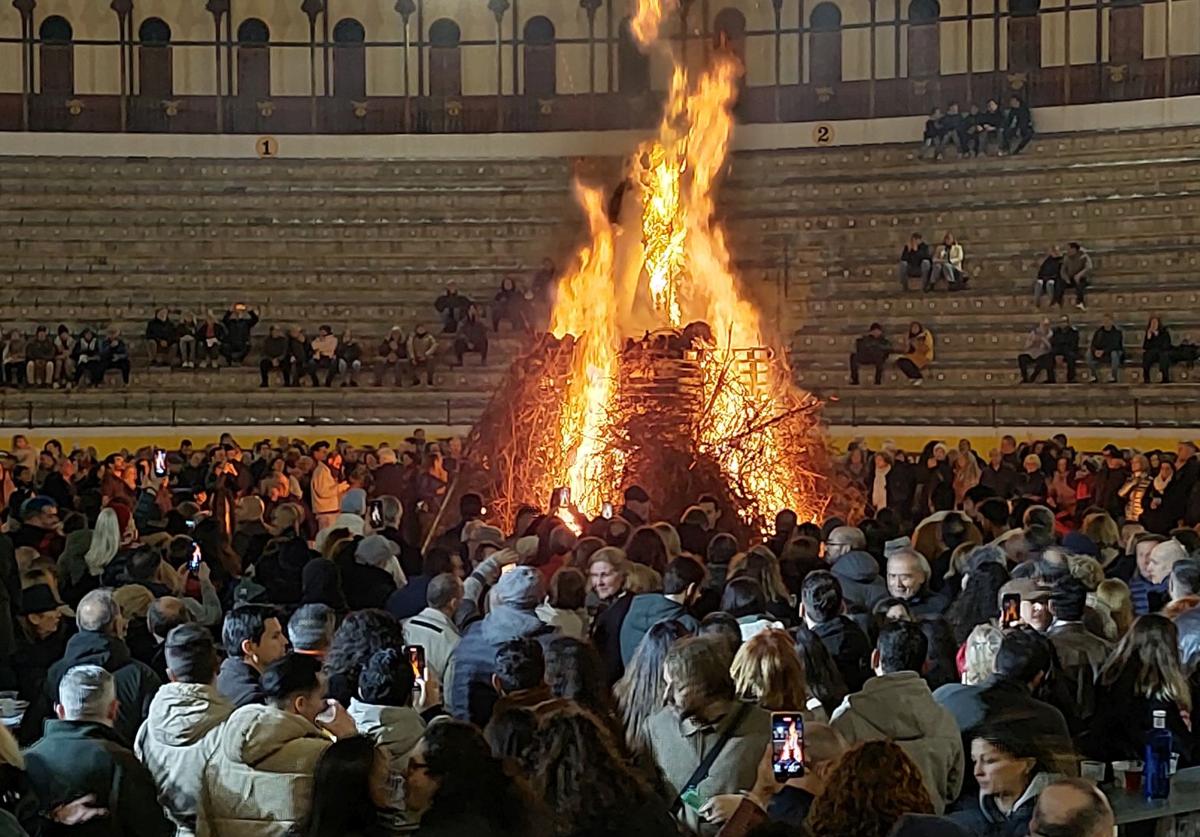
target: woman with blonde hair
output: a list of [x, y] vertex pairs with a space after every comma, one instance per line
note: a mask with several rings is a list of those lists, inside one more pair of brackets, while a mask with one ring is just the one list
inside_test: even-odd
[[898, 369], [917, 386], [921, 385], [923, 381], [923, 370], [929, 366], [934, 360], [934, 339], [932, 334], [917, 321], [912, 321], [908, 330], [906, 352], [897, 359], [896, 364]]
[[1097, 588], [1095, 596], [1098, 602], [1107, 609], [1115, 625], [1118, 638], [1125, 636], [1131, 626], [1135, 616], [1131, 593], [1127, 584], [1119, 579], [1105, 579]]
[[808, 695], [803, 664], [795, 649], [792, 638], [785, 630], [767, 629], [757, 634], [741, 645], [734, 658], [731, 671], [739, 697], [756, 702], [761, 707], [769, 711], [799, 711], [807, 722], [827, 722], [828, 717], [819, 699]]
[[93, 531], [90, 545], [84, 556], [88, 574], [95, 577], [99, 577], [116, 556], [122, 546], [122, 534], [118, 515], [112, 507], [106, 507], [100, 511]]
[[953, 465], [954, 472], [953, 485], [955, 493], [956, 505], [961, 508], [966, 493], [972, 488], [979, 484], [982, 474], [976, 457], [970, 452], [965, 453], [957, 452]]
[[1003, 632], [996, 624], [986, 623], [976, 626], [968, 636], [965, 646], [965, 665], [962, 677], [963, 685], [980, 685], [995, 673], [995, 663], [1003, 637]]

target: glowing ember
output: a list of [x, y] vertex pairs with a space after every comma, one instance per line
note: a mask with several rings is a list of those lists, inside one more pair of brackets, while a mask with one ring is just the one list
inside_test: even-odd
[[[713, 224], [715, 182], [727, 158], [734, 123], [731, 110], [741, 69], [735, 58], [721, 51], [694, 83], [677, 63], [658, 137], [642, 145], [633, 159], [619, 229], [609, 223], [601, 194], [582, 185], [576, 190], [589, 222], [591, 241], [580, 251], [576, 272], [563, 278], [552, 322], [554, 336], [576, 335], [581, 340], [559, 424], [566, 476], [580, 510], [593, 515], [622, 488], [622, 455], [616, 441], [622, 418], [616, 414], [619, 346], [624, 337], [664, 328], [678, 329], [697, 321], [710, 325], [712, 338], [699, 353], [705, 410], [694, 418], [692, 445], [697, 453], [713, 458], [738, 499], [744, 520], [764, 522], [785, 506], [796, 510], [804, 520], [819, 517], [827, 502], [817, 476], [802, 465], [814, 440], [789, 419], [812, 406], [811, 397], [795, 388], [786, 365], [774, 359], [756, 307], [741, 294], [721, 228]], [[667, 10], [665, 0], [641, 0], [632, 26], [640, 41], [652, 41]]]

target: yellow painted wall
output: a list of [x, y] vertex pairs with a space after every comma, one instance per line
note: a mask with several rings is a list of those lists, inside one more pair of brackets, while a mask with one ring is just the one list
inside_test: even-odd
[[[494, 95], [497, 87], [494, 19], [483, 0], [440, 0], [426, 3], [425, 28], [444, 15], [459, 23], [464, 41], [486, 41], [463, 50], [463, 92], [468, 95]], [[700, 37], [723, 8], [736, 7], [744, 13], [749, 31], [767, 33], [748, 40], [747, 81], [752, 87], [775, 83], [774, 14], [771, 0], [712, 0], [695, 6], [689, 22], [694, 41], [689, 49], [696, 62], [702, 61], [707, 44]], [[200, 0], [134, 0], [134, 33], [145, 17], [162, 17], [171, 27], [174, 40], [199, 40], [213, 38], [212, 20]], [[77, 39], [117, 38], [116, 17], [106, 3], [93, 0], [40, 0], [35, 11], [35, 29], [49, 15], [61, 14], [71, 22]], [[238, 0], [233, 30], [248, 17], [259, 17], [268, 23], [272, 39], [308, 43], [308, 24], [296, 0]], [[80, 94], [115, 93], [119, 88], [117, 47], [76, 46], [76, 89]], [[368, 40], [403, 41], [402, 21], [390, 2], [379, 0], [338, 0], [330, 28], [343, 17], [356, 17], [365, 27]], [[213, 50], [207, 47], [174, 47], [175, 90], [182, 95], [208, 95], [214, 92]], [[307, 95], [309, 91], [309, 50], [303, 46], [272, 48], [272, 95]], [[559, 38], [586, 39], [587, 15], [574, 0], [520, 0], [522, 22], [538, 14], [551, 18]], [[404, 50], [368, 49], [368, 96], [403, 94]], [[1200, 0], [1172, 0], [1171, 43], [1173, 55], [1195, 54], [1200, 51]], [[581, 93], [588, 91], [588, 47], [584, 44], [561, 44], [557, 56], [557, 84], [560, 94]], [[1044, 0], [1042, 18], [1042, 65], [1062, 66], [1066, 55], [1063, 0]], [[877, 2], [876, 78], [892, 78], [895, 64], [894, 30], [886, 24], [895, 18], [895, 2]], [[1071, 14], [1071, 63], [1082, 64], [1096, 60], [1095, 9], [1079, 8]], [[870, 34], [864, 30], [846, 30], [843, 35], [843, 77], [849, 81], [870, 77]], [[966, 71], [966, 22], [944, 22], [940, 29], [940, 63], [943, 74]], [[1145, 7], [1145, 56], [1163, 57], [1166, 44], [1166, 8], [1160, 3]], [[982, 72], [996, 67], [991, 19], [975, 21], [973, 68]], [[795, 34], [781, 40], [781, 80], [785, 85], [800, 81], [799, 44]], [[8, 71], [0, 74], [0, 91], [20, 90], [19, 46], [0, 46], [0, 60]], [[837, 0], [845, 24], [868, 22], [870, 15], [868, 0]], [[512, 46], [505, 45], [499, 83], [506, 94], [523, 89], [522, 79], [513, 77]], [[19, 37], [19, 15], [10, 3], [0, 3], [0, 34]], [[668, 83], [670, 61], [660, 53], [652, 58], [653, 86], [661, 90]], [[597, 90], [606, 89], [608, 52], [601, 43], [595, 54]], [[798, 23], [799, 2], [786, 0], [781, 17], [786, 28]], [[968, 0], [942, 0], [944, 15], [965, 14]], [[618, 0], [614, 5], [614, 33], [633, 0]], [[974, 13], [987, 15], [994, 0], [971, 0]], [[901, 31], [901, 74], [907, 71], [907, 33]], [[603, 39], [607, 27], [604, 7], [597, 13], [597, 37]], [[416, 50], [408, 58], [414, 87], [418, 76]], [[511, 38], [511, 15], [504, 20], [504, 38]], [[1000, 66], [1004, 66], [1006, 36], [1002, 30]], [[672, 33], [679, 29], [674, 17], [666, 25]], [[906, 14], [908, 0], [900, 0], [901, 15]], [[316, 77], [323, 78], [319, 51]], [[806, 15], [817, 0], [805, 0]], [[709, 23], [699, 17], [707, 7]], [[414, 14], [411, 35], [416, 38]], [[1107, 35], [1107, 19], [1100, 23]]]

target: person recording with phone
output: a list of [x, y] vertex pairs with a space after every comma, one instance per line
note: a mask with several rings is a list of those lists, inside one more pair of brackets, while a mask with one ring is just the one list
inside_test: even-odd
[[707, 637], [689, 637], [674, 643], [667, 655], [663, 666], [667, 705], [650, 717], [647, 726], [649, 755], [662, 773], [673, 813], [684, 826], [703, 837], [711, 837], [720, 831], [710, 800], [724, 794], [737, 794], [754, 788], [764, 752], [771, 744], [771, 715], [757, 706], [738, 702], [726, 656], [717, 648], [718, 639]]

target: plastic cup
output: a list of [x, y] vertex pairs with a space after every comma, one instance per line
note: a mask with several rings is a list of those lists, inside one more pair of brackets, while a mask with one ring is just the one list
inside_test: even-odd
[[1103, 762], [1084, 760], [1080, 766], [1081, 776], [1097, 784], [1101, 783], [1105, 779], [1106, 766]]
[[1139, 791], [1142, 786], [1143, 772], [1143, 763], [1139, 761], [1129, 763], [1130, 767], [1125, 771], [1124, 778], [1124, 784], [1126, 791], [1135, 792]]

